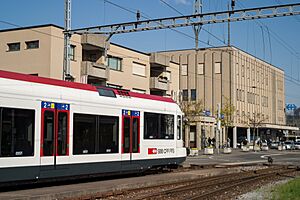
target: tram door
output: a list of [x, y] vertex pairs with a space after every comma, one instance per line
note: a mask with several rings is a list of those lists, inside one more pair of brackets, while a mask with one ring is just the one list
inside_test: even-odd
[[130, 164], [133, 159], [134, 159], [134, 155], [136, 155], [140, 153], [140, 111], [122, 110], [122, 160], [130, 161]]
[[[58, 164], [66, 162], [66, 158], [69, 154], [69, 114], [70, 106], [71, 105], [67, 104], [48, 102], [42, 102], [41, 107], [42, 105], [41, 122], [41, 149], [40, 147], [41, 165], [42, 169], [48, 170], [57, 168]], [[47, 166], [46, 168], [43, 166]]]

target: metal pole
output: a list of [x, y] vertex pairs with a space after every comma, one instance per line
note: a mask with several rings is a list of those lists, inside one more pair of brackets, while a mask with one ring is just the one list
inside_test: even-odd
[[219, 153], [219, 142], [220, 138], [219, 135], [220, 137], [221, 127], [221, 119], [220, 121], [221, 117], [221, 107], [219, 102], [217, 105], [218, 112], [217, 121], [217, 127], [216, 142], [216, 148], [218, 155]]
[[71, 80], [72, 78], [71, 74], [70, 73], [70, 44], [71, 32], [70, 34], [71, 26], [71, 0], [65, 0], [65, 14], [64, 39], [64, 53], [63, 72], [63, 80]]
[[[202, 25], [194, 25], [193, 27], [195, 38], [195, 49], [198, 50], [199, 38], [199, 34], [202, 27]], [[194, 7], [194, 14], [201, 14], [202, 12], [202, 0], [195, 0]]]

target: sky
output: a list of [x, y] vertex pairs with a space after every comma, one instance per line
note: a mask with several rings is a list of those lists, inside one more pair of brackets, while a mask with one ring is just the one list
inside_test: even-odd
[[[300, 29], [300, 16], [290, 16], [286, 17], [238, 22], [231, 23], [231, 44], [284, 70], [285, 71], [286, 103], [295, 104], [300, 108], [300, 39], [299, 35]], [[142, 17], [149, 18], [159, 18], [193, 14], [193, 6], [194, 0], [72, 0], [72, 29], [93, 26], [134, 21], [136, 20], [135, 11], [140, 10]], [[0, 30], [3, 29], [46, 24], [55, 24], [60, 26], [64, 26], [64, 0], [2, 0], [0, 8]], [[177, 28], [180, 33], [169, 29], [113, 35], [111, 39], [112, 42], [145, 52], [164, 51], [178, 49], [189, 49], [195, 47], [194, 38], [192, 27]], [[202, 26], [206, 31], [201, 30], [199, 47], [220, 46], [224, 46], [227, 42], [227, 24], [214, 24]], [[300, 3], [300, 0], [236, 0], [236, 9], [249, 8], [281, 4]], [[203, 0], [203, 13], [210, 12], [227, 10], [227, 5], [230, 0]], [[206, 33], [208, 32], [215, 36]]]

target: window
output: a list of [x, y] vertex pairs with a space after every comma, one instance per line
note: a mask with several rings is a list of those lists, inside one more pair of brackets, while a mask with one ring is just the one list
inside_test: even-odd
[[187, 76], [188, 74], [188, 65], [186, 64], [182, 64], [181, 67], [181, 75], [183, 76]]
[[241, 74], [243, 78], [245, 74], [244, 68], [244, 65], [242, 65], [241, 68]]
[[186, 90], [182, 90], [182, 93], [183, 101], [188, 101], [188, 90], [184, 89]]
[[196, 89], [191, 89], [191, 101], [196, 101]]
[[99, 133], [99, 142], [96, 142], [96, 146], [100, 149], [99, 150], [97, 149], [96, 153], [117, 153], [118, 151], [118, 145], [119, 141], [118, 140], [119, 130], [118, 121], [118, 117], [100, 116], [99, 119], [99, 127], [98, 125]]
[[132, 73], [136, 75], [142, 76], [146, 76], [146, 65], [134, 62], [133, 63], [133, 71]]
[[173, 115], [165, 114], [149, 113], [145, 112], [144, 115], [144, 139], [174, 139], [174, 117]]
[[67, 155], [68, 143], [67, 144], [68, 136], [68, 116], [66, 112], [62, 112], [58, 113], [58, 128], [57, 143], [57, 151], [58, 155]]
[[221, 72], [221, 63], [220, 62], [216, 62], [214, 65], [214, 69], [216, 74], [222, 73]]
[[204, 73], [204, 63], [198, 63], [197, 68], [197, 74], [199, 75], [203, 75]]
[[74, 154], [92, 154], [113, 153], [118, 153], [118, 144], [119, 126], [118, 117], [108, 116], [102, 116], [83, 114], [74, 114], [74, 129], [73, 138], [74, 142], [73, 151]]
[[122, 59], [117, 57], [109, 56], [108, 57], [108, 65], [110, 69], [120, 71], [122, 70]]
[[26, 49], [34, 49], [39, 48], [39, 40], [35, 40], [37, 41], [29, 41], [25, 42], [26, 44]]
[[16, 43], [10, 43], [6, 44], [8, 45], [8, 51], [20, 51], [20, 42]]
[[75, 58], [75, 50], [76, 46], [74, 45], [70, 45], [70, 50], [69, 54], [70, 60], [73, 60], [74, 62]]
[[182, 131], [182, 127], [181, 120], [182, 122], [181, 117], [179, 114], [177, 117], [177, 140], [181, 140]]
[[134, 88], [132, 88], [132, 91], [135, 92], [143, 94], [146, 94], [146, 90]]
[[123, 87], [124, 86], [113, 84], [107, 83], [107, 87], [115, 88], [118, 89], [122, 89]]
[[94, 115], [78, 114], [74, 114], [74, 126], [73, 141], [74, 139], [73, 146], [73, 153], [74, 155], [79, 154], [92, 154], [96, 153], [95, 147], [96, 131], [96, 116]]
[[43, 151], [42, 151], [44, 156], [49, 156], [53, 155], [54, 147], [54, 112], [50, 111], [45, 111], [44, 116], [44, 128], [43, 145]]
[[0, 157], [6, 157], [29, 156], [34, 156], [34, 140], [35, 118], [35, 111], [33, 110], [22, 109], [8, 108], [0, 108]]
[[164, 75], [167, 79], [167, 80], [171, 81], [171, 72], [170, 71], [166, 71], [165, 73], [164, 71]]
[[111, 97], [117, 98], [116, 97], [116, 96], [113, 90], [111, 89], [101, 88], [99, 88], [97, 89], [100, 96]]

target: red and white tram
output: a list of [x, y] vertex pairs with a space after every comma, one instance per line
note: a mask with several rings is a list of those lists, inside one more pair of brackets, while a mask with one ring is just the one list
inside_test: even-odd
[[62, 81], [3, 71], [0, 71], [0, 183], [70, 177], [133, 172], [146, 170], [150, 168], [159, 166], [178, 165], [186, 159], [186, 150], [183, 146], [182, 135], [182, 113], [179, 107], [172, 99], [108, 88], [97, 87], [90, 85]]

